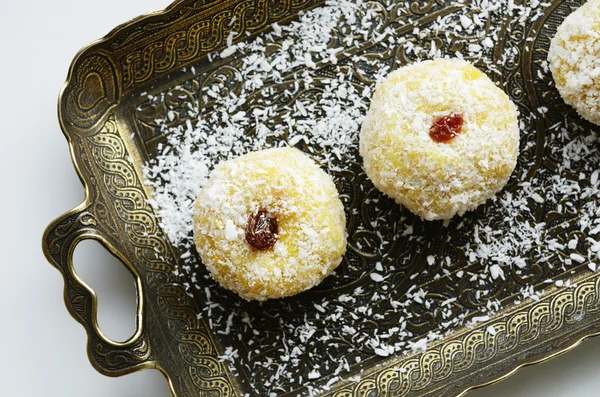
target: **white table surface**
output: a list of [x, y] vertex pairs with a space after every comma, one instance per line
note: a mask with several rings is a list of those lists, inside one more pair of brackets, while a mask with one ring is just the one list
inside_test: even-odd
[[[89, 397], [126, 396], [167, 397], [169, 392], [163, 377], [158, 371], [146, 371], [120, 378], [108, 378], [97, 373], [88, 362], [85, 350], [86, 339], [83, 328], [70, 317], [62, 301], [63, 284], [60, 274], [48, 264], [42, 254], [40, 245], [43, 229], [53, 218], [77, 205], [83, 198], [82, 188], [71, 164], [66, 142], [59, 128], [56, 113], [57, 96], [73, 56], [82, 46], [106, 33], [115, 26], [141, 13], [166, 7], [168, 0], [39, 0], [17, 1], [2, 0], [0, 15], [0, 94], [1, 168], [3, 187], [0, 196], [0, 245], [3, 249], [0, 298], [0, 396], [20, 397], [47, 396], [85, 396]], [[471, 393], [468, 397], [549, 397], [568, 396], [591, 397], [600, 395], [600, 338], [584, 343], [573, 351], [547, 363], [524, 369], [504, 382]], [[75, 257], [76, 267], [84, 279], [89, 280], [100, 296], [99, 323], [108, 335], [123, 340], [132, 332], [135, 307], [132, 282], [122, 268], [93, 243], [78, 246]]]

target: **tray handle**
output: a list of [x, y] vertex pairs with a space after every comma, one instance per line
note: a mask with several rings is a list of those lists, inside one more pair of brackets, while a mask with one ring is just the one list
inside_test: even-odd
[[[84, 203], [63, 215], [51, 223], [44, 232], [42, 244], [44, 253], [49, 262], [61, 272], [65, 283], [64, 298], [66, 306], [71, 315], [84, 327], [88, 335], [87, 348], [88, 356], [92, 365], [101, 373], [108, 376], [119, 376], [145, 369], [158, 367], [152, 356], [147, 334], [144, 328], [143, 303], [140, 279], [121, 254], [111, 245], [102, 233], [102, 228], [98, 222], [89, 202]], [[97, 298], [93, 290], [78, 277], [73, 266], [73, 253], [78, 243], [86, 239], [91, 239], [100, 243], [125, 264], [134, 275], [136, 282], [138, 307], [136, 332], [130, 339], [122, 343], [112, 341], [104, 335], [98, 327], [97, 316]]]

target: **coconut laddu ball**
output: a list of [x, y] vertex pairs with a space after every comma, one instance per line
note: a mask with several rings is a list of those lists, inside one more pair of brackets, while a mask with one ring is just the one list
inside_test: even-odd
[[346, 222], [344, 208], [332, 179], [314, 161], [297, 149], [289, 148], [278, 148], [254, 152], [220, 164], [213, 172], [195, 202], [194, 231], [195, 244], [203, 262], [214, 279], [247, 300], [262, 300], [291, 296], [317, 285], [339, 265], [346, 248]]
[[556, 34], [551, 41], [548, 56], [549, 65], [558, 90], [565, 102], [574, 107], [578, 114], [592, 123], [600, 125], [600, 0], [590, 0], [566, 18], [558, 28]]
[[478, 207], [501, 190], [508, 180], [516, 164], [519, 146], [518, 111], [507, 95], [483, 73], [466, 61], [455, 59], [439, 59], [416, 63], [394, 71], [377, 86], [366, 118], [360, 133], [360, 153], [363, 158], [365, 172], [377, 188], [417, 215], [427, 220], [447, 219]]

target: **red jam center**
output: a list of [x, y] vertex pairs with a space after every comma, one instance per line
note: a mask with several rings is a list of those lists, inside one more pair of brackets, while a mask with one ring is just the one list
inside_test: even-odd
[[259, 210], [258, 212], [254, 213], [249, 216], [245, 231], [245, 239], [251, 246], [259, 250], [265, 250], [274, 246], [277, 240], [278, 224], [276, 217], [264, 210]]
[[448, 142], [454, 138], [460, 133], [461, 133], [464, 121], [462, 114], [452, 114], [437, 119], [431, 126], [429, 130], [429, 134], [432, 140], [439, 143], [443, 143]]

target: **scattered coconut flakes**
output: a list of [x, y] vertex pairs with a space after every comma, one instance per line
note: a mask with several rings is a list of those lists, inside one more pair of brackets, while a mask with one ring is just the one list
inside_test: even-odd
[[[327, 382], [352, 370], [352, 366], [374, 355], [385, 356], [425, 351], [428, 343], [452, 332], [465, 324], [472, 326], [490, 320], [501, 307], [501, 302], [487, 299], [484, 289], [502, 281], [505, 274], [527, 272], [532, 257], [548, 263], [580, 245], [548, 233], [546, 224], [535, 219], [533, 209], [537, 205], [557, 206], [558, 214], [575, 210], [559, 200], [592, 197], [579, 212], [578, 225], [582, 234], [590, 236], [600, 233], [597, 161], [582, 164], [579, 180], [572, 180], [566, 172], [594, 154], [595, 134], [577, 135], [580, 127], [567, 120], [555, 123], [547, 139], [547, 149], [559, 162], [556, 173], [541, 168], [532, 180], [515, 180], [516, 187], [500, 194], [491, 206], [495, 211], [474, 222], [444, 222], [442, 227], [459, 229], [475, 238], [462, 247], [471, 264], [455, 274], [463, 282], [470, 282], [477, 287], [478, 310], [470, 311], [447, 299], [437, 303], [425, 289], [413, 285], [403, 298], [359, 288], [352, 292], [314, 302], [315, 313], [297, 323], [290, 323], [278, 315], [274, 321], [280, 326], [267, 329], [260, 325], [261, 317], [249, 314], [240, 303], [220, 305], [221, 290], [196, 273], [199, 265], [192, 254], [191, 225], [193, 202], [217, 162], [274, 145], [303, 145], [330, 172], [340, 170], [347, 159], [356, 159], [357, 135], [376, 82], [390, 72], [389, 66], [360, 55], [360, 43], [369, 39], [384, 47], [402, 47], [409, 56], [417, 60], [428, 57], [455, 56], [482, 65], [492, 74], [497, 73], [518, 53], [517, 43], [505, 42], [496, 64], [492, 55], [499, 24], [510, 14], [505, 26], [508, 31], [521, 28], [525, 22], [539, 18], [547, 4], [518, 5], [497, 0], [457, 3], [457, 10], [412, 33], [424, 39], [443, 31], [448, 42], [465, 44], [460, 53], [449, 53], [433, 41], [422, 47], [391, 30], [377, 31], [378, 15], [376, 3], [329, 1], [326, 6], [303, 13], [298, 21], [283, 26], [273, 25], [273, 31], [249, 43], [228, 41], [228, 46], [220, 55], [225, 58], [234, 55], [242, 64], [235, 82], [242, 85], [242, 94], [234, 96], [219, 82], [205, 86], [198, 101], [188, 103], [183, 124], [169, 125], [180, 116], [173, 108], [156, 120], [160, 133], [167, 137], [156, 158], [144, 167], [145, 183], [151, 185], [155, 193], [151, 203], [161, 217], [161, 226], [173, 244], [182, 247], [184, 266], [176, 271], [177, 276], [194, 282], [185, 285], [204, 293], [204, 317], [214, 332], [244, 336], [249, 358], [239, 357], [238, 350], [228, 345], [220, 357], [223, 362], [241, 361], [248, 371], [266, 382], [251, 380], [251, 386], [265, 395], [292, 390], [289, 379], [301, 385], [307, 380], [329, 377]], [[426, 336], [414, 334], [407, 329], [413, 304], [429, 312], [441, 310], [444, 321]], [[318, 351], [326, 351], [325, 346], [332, 347], [344, 335], [351, 335], [352, 345], [340, 350], [334, 358], [320, 357], [324, 365], [310, 371], [304, 364]], [[274, 85], [284, 84], [291, 71], [294, 78], [284, 95], [292, 100], [289, 110], [260, 99], [265, 94], [272, 95]], [[592, 264], [591, 258], [600, 250], [600, 244], [592, 242], [586, 258], [578, 252], [567, 253], [563, 260], [565, 270], [575, 262]], [[394, 271], [392, 258], [385, 258], [369, 276], [378, 283]], [[422, 239], [420, 230], [403, 219], [396, 233], [411, 241]], [[398, 326], [385, 330], [374, 330], [360, 325], [394, 315]], [[530, 115], [522, 115], [521, 127], [526, 133], [532, 129], [532, 122], [541, 115], [549, 117], [547, 107], [542, 106]], [[428, 271], [451, 275], [432, 255], [427, 255]], [[520, 291], [523, 298], [539, 300], [543, 293], [529, 284]], [[373, 81], [357, 82], [356, 75], [365, 67], [373, 68]], [[488, 35], [478, 44], [469, 42], [464, 33], [476, 35], [489, 28]], [[302, 90], [322, 90], [321, 97], [294, 97]], [[353, 71], [342, 64], [349, 51], [357, 52], [350, 57], [358, 69]], [[333, 77], [323, 80], [316, 73], [327, 64]], [[165, 101], [164, 95], [145, 94], [151, 103]], [[274, 115], [285, 111], [282, 125], [272, 125]], [[494, 227], [499, 221], [512, 233], [498, 234]], [[381, 302], [394, 309], [384, 313], [376, 311]], [[574, 288], [570, 281], [556, 280], [554, 285]], [[279, 49], [269, 54], [265, 48], [276, 41]], [[385, 218], [375, 220], [373, 227], [382, 227], [387, 222]], [[381, 210], [377, 202], [368, 204], [376, 213]], [[543, 62], [541, 76], [550, 72]], [[207, 112], [202, 106], [209, 101], [213, 104]], [[591, 188], [580, 185], [583, 180], [589, 180]], [[335, 38], [338, 48], [327, 48]], [[534, 142], [526, 142], [523, 149], [530, 149]], [[272, 353], [256, 358], [268, 348]], [[320, 389], [311, 387], [310, 392], [315, 394]], [[390, 244], [382, 238], [381, 247]]]

